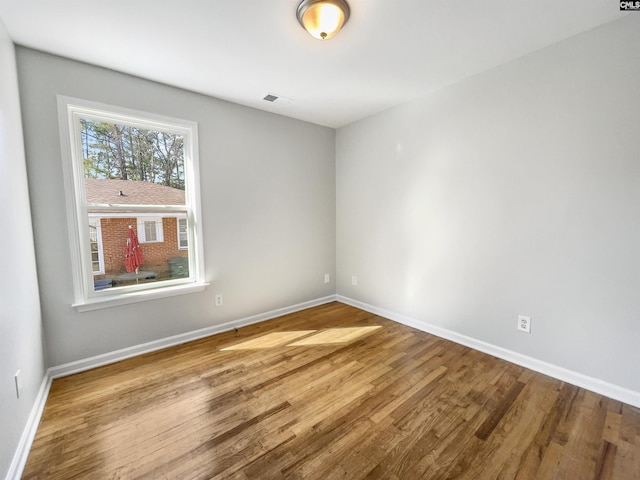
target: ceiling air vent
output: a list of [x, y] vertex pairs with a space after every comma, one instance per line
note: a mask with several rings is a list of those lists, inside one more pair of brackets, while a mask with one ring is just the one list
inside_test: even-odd
[[263, 100], [276, 104], [289, 104], [293, 102], [293, 99], [287, 97], [279, 94], [273, 93], [267, 93], [263, 98]]

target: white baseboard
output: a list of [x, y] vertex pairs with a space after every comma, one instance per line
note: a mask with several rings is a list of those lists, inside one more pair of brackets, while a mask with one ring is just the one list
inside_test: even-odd
[[397, 322], [491, 355], [571, 384], [628, 404], [640, 408], [640, 392], [635, 391], [555, 365], [482, 341], [396, 313], [380, 308], [340, 295], [336, 295], [336, 300], [355, 307]]
[[6, 476], [6, 480], [19, 480], [21, 476], [27, 460], [46, 402], [51, 385], [52, 380], [47, 369], [44, 376], [40, 387], [26, 424]]
[[337, 300], [335, 295], [320, 298], [290, 306], [216, 325], [133, 346], [107, 353], [49, 368], [51, 378], [55, 379], [116, 362], [146, 353], [181, 344], [256, 323], [257, 323]]

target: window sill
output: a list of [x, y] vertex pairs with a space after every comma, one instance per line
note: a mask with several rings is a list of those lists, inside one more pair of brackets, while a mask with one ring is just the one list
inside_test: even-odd
[[76, 303], [72, 305], [79, 312], [84, 312], [113, 307], [128, 304], [163, 298], [180, 295], [201, 292], [210, 284], [202, 282], [175, 286], [140, 291], [100, 298], [96, 298], [88, 299], [80, 303]]

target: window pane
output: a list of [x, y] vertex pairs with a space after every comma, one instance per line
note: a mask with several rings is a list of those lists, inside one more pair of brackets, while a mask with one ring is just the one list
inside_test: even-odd
[[[181, 135], [159, 131], [150, 130], [134, 126], [114, 124], [85, 118], [80, 120], [84, 171], [84, 177], [92, 179], [114, 179], [128, 181], [153, 183], [184, 191], [185, 187], [184, 164], [184, 139]], [[117, 190], [112, 193], [125, 198], [128, 193]], [[149, 203], [162, 204], [162, 199], [149, 199]]]
[[[80, 121], [86, 201], [92, 216], [102, 215], [102, 230], [91, 234], [101, 236], [105, 259], [104, 272], [105, 280], [114, 282], [108, 286], [126, 286], [189, 277], [186, 222], [183, 232], [163, 238], [163, 221], [176, 223], [173, 231], [178, 231], [177, 218], [169, 216], [165, 218], [154, 217], [153, 206], [186, 206], [185, 189], [184, 139], [181, 135], [82, 117]], [[151, 210], [125, 214], [125, 205], [149, 206]], [[93, 252], [97, 250], [97, 239], [95, 248], [91, 247], [93, 272], [100, 271], [99, 256], [94, 258]], [[94, 290], [106, 288], [94, 282]]]
[[144, 223], [145, 241], [148, 242], [152, 242], [157, 241], [156, 230], [156, 225], [155, 221], [145, 221]]

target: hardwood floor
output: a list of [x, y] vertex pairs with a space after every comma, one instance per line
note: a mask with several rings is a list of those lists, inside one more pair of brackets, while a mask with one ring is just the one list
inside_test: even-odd
[[29, 479], [280, 479], [577, 479], [640, 479], [640, 409], [607, 398], [340, 303], [332, 303], [280, 318], [55, 380], [22, 478]]

